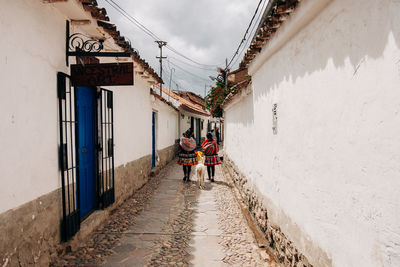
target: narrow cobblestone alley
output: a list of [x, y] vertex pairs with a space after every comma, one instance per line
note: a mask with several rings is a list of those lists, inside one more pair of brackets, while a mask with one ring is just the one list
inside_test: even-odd
[[113, 213], [107, 222], [96, 230], [81, 247], [59, 259], [53, 266], [188, 266], [274, 266], [264, 248], [259, 248], [249, 227], [248, 227], [230, 187], [224, 178], [220, 167], [217, 168], [216, 183], [206, 182], [206, 187], [203, 191], [197, 188], [196, 175], [192, 172], [191, 183], [182, 183], [182, 169], [174, 161], [168, 165]]

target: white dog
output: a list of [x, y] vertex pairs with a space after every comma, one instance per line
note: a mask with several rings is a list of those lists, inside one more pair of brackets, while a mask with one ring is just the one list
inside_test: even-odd
[[199, 161], [197, 165], [196, 166], [196, 173], [197, 177], [198, 185], [200, 189], [203, 189], [205, 184], [206, 167], [204, 164], [205, 158], [206, 157], [202, 156]]

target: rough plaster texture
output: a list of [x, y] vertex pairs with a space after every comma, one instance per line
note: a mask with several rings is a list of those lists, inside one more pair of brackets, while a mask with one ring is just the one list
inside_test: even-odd
[[0, 182], [0, 213], [4, 212], [55, 190], [62, 185], [58, 176], [58, 116], [56, 88], [56, 71], [66, 71], [65, 60], [65, 18], [53, 8], [38, 1], [17, 0], [2, 3], [0, 10], [0, 35], [6, 38], [0, 38], [0, 97], [1, 101], [0, 110], [0, 146], [3, 152], [0, 156], [0, 168], [2, 175]]
[[164, 166], [169, 162], [174, 159], [177, 153], [178, 149], [178, 145], [176, 144], [171, 146], [170, 146], [158, 151], [158, 154], [160, 158], [159, 167], [163, 167]]
[[[0, 169], [5, 179], [0, 180], [0, 186], [7, 189], [0, 194], [0, 213], [19, 206], [61, 187], [61, 180], [59, 176], [58, 153], [59, 132], [57, 90], [57, 72], [70, 73], [65, 61], [65, 21], [70, 18], [91, 18], [89, 13], [84, 11], [79, 1], [72, 1], [50, 4], [40, 1], [16, 0], [3, 5], [0, 11], [0, 34], [8, 37], [0, 39], [0, 46], [3, 51], [0, 55], [0, 85], [1, 91], [0, 120], [2, 124], [0, 131], [0, 145], [5, 153], [0, 154]], [[135, 74], [133, 86], [124, 86], [106, 87], [114, 92], [114, 117], [115, 167], [134, 161], [151, 153], [151, 117], [150, 84], [139, 75]], [[161, 109], [160, 116], [168, 116], [167, 121], [161, 123], [158, 130], [162, 133], [167, 132], [176, 137], [169, 136], [166, 140], [160, 139], [160, 150], [172, 145], [178, 137], [177, 130], [170, 131], [178, 128], [178, 118], [170, 118], [176, 111], [169, 107]], [[71, 26], [71, 32], [89, 32], [99, 34], [93, 23], [87, 26]], [[100, 63], [115, 62], [115, 58], [100, 58]], [[72, 56], [69, 63], [74, 63]], [[109, 48], [112, 44], [107, 43]], [[135, 65], [135, 70], [139, 68]]]
[[142, 186], [148, 181], [151, 168], [151, 155], [148, 155], [137, 160], [120, 166], [116, 167], [114, 172], [115, 174], [115, 189], [116, 203], [120, 203], [128, 197], [133, 194], [134, 191]]
[[157, 150], [160, 150], [170, 146], [175, 143], [175, 140], [179, 138], [178, 129], [178, 120], [179, 112], [170, 106], [156, 98], [153, 97], [152, 104], [153, 111], [157, 111], [157, 138], [156, 142], [157, 146]]
[[[60, 243], [60, 225], [62, 217], [61, 190], [56, 190], [48, 194], [42, 196], [19, 207], [0, 214], [0, 235], [3, 239], [0, 243], [0, 266], [47, 266], [51, 258], [56, 256], [60, 253], [68, 246], [73, 250], [77, 248], [82, 241], [86, 238], [88, 234], [106, 219], [110, 211], [116, 208], [124, 201], [147, 182], [150, 176], [151, 156], [149, 155], [129, 163], [115, 168], [115, 190], [116, 200], [114, 204], [105, 210], [98, 210], [94, 212], [81, 223], [80, 231], [68, 243]], [[159, 151], [160, 159], [160, 167], [164, 166], [169, 162], [174, 159], [177, 147], [174, 145]]]
[[304, 237], [304, 233], [301, 233], [301, 229], [275, 206], [273, 202], [262, 195], [255, 186], [249, 182], [247, 177], [241, 172], [230, 158], [225, 155], [223, 167], [223, 171], [227, 173], [227, 177], [231, 177], [232, 181], [238, 189], [247, 208], [260, 229], [264, 235], [279, 262], [285, 266], [295, 266], [308, 267], [312, 266], [302, 252], [297, 249], [295, 244], [283, 233], [279, 225], [269, 218], [269, 215], [275, 213], [281, 213], [281, 217], [285, 217], [285, 223], [286, 227], [297, 233], [297, 236], [303, 236], [303, 245], [315, 253], [318, 253], [318, 260], [313, 263], [317, 266], [330, 266], [332, 265], [331, 261], [325, 253], [318, 248], [310, 241], [309, 237]]
[[151, 140], [152, 136], [151, 127], [152, 120], [151, 115], [152, 110], [148, 83], [136, 75], [135, 78], [135, 84], [132, 88], [131, 86], [107, 87], [114, 92], [114, 122], [115, 144], [115, 167], [145, 156], [151, 153]]
[[202, 116], [191, 113], [181, 111], [181, 115], [182, 113], [184, 116], [184, 118], [180, 117], [180, 136], [185, 132], [191, 127], [191, 124], [190, 117], [194, 117], [195, 118], [194, 123], [194, 132], [196, 135], [196, 119], [199, 118], [202, 120], [203, 120], [203, 128], [201, 131], [201, 137], [203, 138], [206, 136], [207, 132], [207, 124], [210, 117]]
[[[400, 179], [400, 152], [400, 116], [400, 92], [398, 88], [400, 81], [400, 2], [379, 0], [355, 1], [333, 0], [313, 18], [301, 26], [298, 32], [277, 47], [272, 40], [248, 68], [252, 78], [253, 93], [234, 105], [229, 106], [225, 112], [225, 151], [250, 184], [259, 191], [262, 200], [273, 204], [268, 217], [309, 261], [313, 265], [321, 265], [319, 256], [322, 249], [334, 266], [400, 266]], [[284, 36], [300, 16], [310, 16], [306, 11], [315, 1], [303, 1], [292, 18], [287, 21], [274, 40], [285, 40]], [[277, 135], [272, 132], [272, 105], [277, 103]], [[268, 48], [275, 48], [274, 52], [268, 54]], [[292, 222], [298, 227], [292, 228], [288, 221]]]
[[0, 234], [1, 238], [0, 247], [0, 266], [48, 266], [50, 257], [55, 253], [55, 249], [60, 241], [60, 222], [62, 217], [61, 198], [61, 190], [56, 190], [48, 194], [44, 195], [17, 208], [0, 214]]
[[[146, 156], [132, 162], [119, 166], [115, 170], [115, 187], [116, 203], [118, 204], [124, 201], [128, 197], [132, 195], [135, 191], [143, 186], [148, 180], [150, 176], [151, 168], [151, 154]], [[158, 151], [158, 154], [160, 158], [158, 168], [161, 168], [174, 158], [177, 148], [176, 144], [168, 147]]]
[[[71, 1], [49, 4], [44, 1], [15, 0], [2, 5], [0, 9], [0, 35], [8, 37], [0, 39], [0, 100], [0, 120], [3, 124], [0, 128], [0, 146], [3, 152], [0, 156], [0, 168], [2, 175], [0, 181], [0, 237], [0, 266], [31, 265], [46, 266], [50, 255], [55, 253], [56, 247], [60, 242], [61, 200], [60, 188], [61, 182], [58, 159], [59, 125], [56, 72], [70, 73], [65, 61], [65, 21], [71, 18], [90, 19], [90, 13], [84, 11], [79, 1]], [[116, 169], [116, 204], [105, 211], [97, 211], [90, 215], [81, 225], [81, 229], [71, 243], [77, 242], [101, 222], [110, 210], [144, 184], [148, 179], [150, 171], [151, 136], [151, 104], [149, 94], [150, 87], [148, 82], [139, 75], [134, 75], [135, 86], [109, 87], [114, 93], [115, 166], [121, 166]], [[171, 138], [164, 143], [160, 152], [163, 164], [171, 157], [175, 139]], [[87, 26], [71, 26], [72, 32], [78, 31], [100, 34], [94, 22]], [[167, 125], [172, 128], [177, 127], [177, 119]], [[101, 63], [115, 61], [115, 59], [101, 59]], [[166, 109], [161, 112], [171, 113], [176, 111]], [[70, 63], [74, 63], [74, 59], [70, 57]], [[168, 131], [161, 126], [160, 131]], [[113, 45], [107, 42], [108, 48]]]

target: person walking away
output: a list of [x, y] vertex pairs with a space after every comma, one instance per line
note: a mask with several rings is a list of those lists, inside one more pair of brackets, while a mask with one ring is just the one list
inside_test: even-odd
[[207, 166], [208, 179], [212, 182], [214, 182], [215, 174], [215, 165], [218, 165], [222, 163], [219, 157], [218, 156], [218, 146], [217, 142], [213, 138], [212, 132], [208, 132], [206, 136], [208, 138], [203, 142], [202, 147], [202, 152], [204, 153], [205, 157], [205, 161], [204, 165]]
[[189, 181], [190, 179], [191, 167], [193, 165], [197, 165], [197, 156], [194, 151], [196, 147], [196, 142], [194, 138], [193, 137], [193, 131], [189, 128], [183, 135], [180, 140], [179, 144], [180, 148], [179, 156], [177, 164], [182, 165], [183, 167], [184, 176], [183, 181]]

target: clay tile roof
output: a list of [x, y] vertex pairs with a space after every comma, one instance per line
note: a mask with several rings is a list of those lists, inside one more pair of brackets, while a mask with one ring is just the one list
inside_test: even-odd
[[246, 68], [261, 50], [264, 45], [271, 39], [274, 34], [281, 26], [284, 22], [296, 8], [301, 0], [270, 0], [265, 10], [257, 30], [248, 49], [243, 58], [240, 64], [240, 68]]
[[251, 78], [249, 77], [239, 82], [232, 87], [231, 91], [225, 98], [221, 105], [221, 107], [225, 107], [233, 98], [236, 95], [245, 88], [252, 82]]
[[150, 94], [154, 95], [156, 98], [170, 106], [177, 111], [179, 111], [179, 109], [174, 106], [168, 101], [161, 96], [159, 95], [151, 89], [150, 92]]
[[196, 94], [192, 92], [187, 92], [174, 90], [174, 93], [184, 98], [188, 99], [193, 102], [201, 106], [205, 106], [205, 100], [203, 98]]
[[97, 24], [115, 40], [113, 41], [125, 51], [131, 53], [133, 59], [139, 64], [158, 82], [162, 82], [162, 80], [154, 70], [149, 65], [145, 60], [141, 58], [138, 52], [131, 46], [130, 42], [123, 37], [117, 29], [116, 25], [109, 22], [110, 20], [108, 16], [107, 17], [107, 12], [105, 8], [99, 8], [96, 0], [79, 0], [83, 6], [84, 10], [90, 12], [92, 18], [97, 20]]
[[[168, 95], [176, 100], [180, 102], [179, 110], [180, 109], [199, 115], [204, 116], [212, 116], [209, 112], [205, 110], [204, 105], [205, 104], [201, 105], [192, 101], [181, 96], [175, 92], [167, 89], [167, 88], [163, 86], [162, 89], [163, 94]], [[188, 93], [186, 92], [178, 92], [181, 93]], [[159, 91], [159, 86], [158, 89]]]
[[202, 98], [198, 96], [193, 93], [188, 93], [187, 95], [188, 97], [191, 101], [200, 105], [203, 106], [205, 105], [205, 100]]

